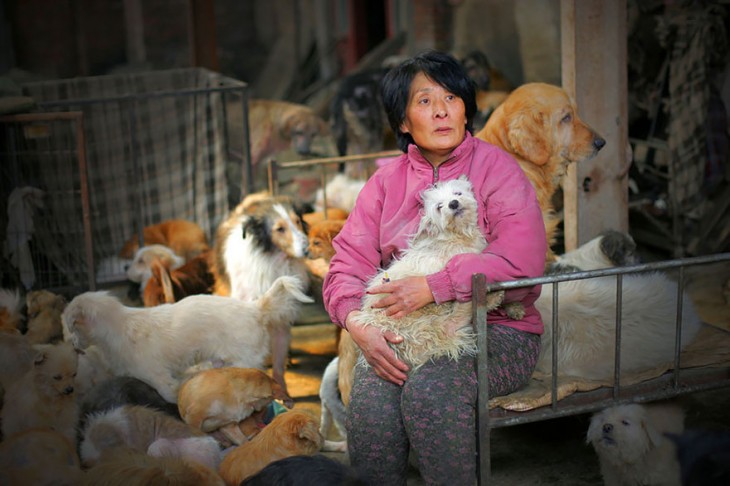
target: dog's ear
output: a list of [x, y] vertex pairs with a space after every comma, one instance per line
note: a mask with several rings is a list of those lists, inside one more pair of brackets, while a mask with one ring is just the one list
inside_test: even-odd
[[549, 144], [549, 140], [552, 135], [552, 130], [545, 115], [538, 110], [533, 109], [529, 107], [525, 107], [515, 112], [508, 122], [508, 128], [507, 139], [510, 146], [511, 150], [522, 158], [540, 166], [544, 165], [549, 161], [552, 148]]
[[242, 224], [242, 237], [245, 239], [250, 237], [265, 252], [270, 252], [274, 250], [274, 245], [271, 239], [271, 231], [267, 223], [266, 217], [248, 216]]

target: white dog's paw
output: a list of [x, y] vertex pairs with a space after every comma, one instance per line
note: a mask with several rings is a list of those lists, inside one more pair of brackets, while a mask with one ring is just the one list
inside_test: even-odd
[[525, 315], [525, 311], [524, 307], [521, 302], [511, 302], [504, 305], [504, 309], [508, 317], [513, 320], [522, 320]]
[[504, 299], [504, 290], [499, 290], [501, 291], [496, 291], [487, 293], [486, 299], [487, 311], [493, 310], [499, 307], [502, 303]]

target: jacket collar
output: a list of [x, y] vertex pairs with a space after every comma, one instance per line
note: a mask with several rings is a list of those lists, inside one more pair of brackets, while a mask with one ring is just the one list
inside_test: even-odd
[[[461, 162], [470, 160], [475, 149], [473, 136], [466, 130], [464, 139], [452, 152], [447, 160], [446, 160], [438, 167], [440, 178], [452, 172], [449, 168], [457, 165], [461, 166]], [[425, 158], [418, 147], [414, 144], [408, 145], [408, 157], [411, 161], [412, 167], [419, 172], [427, 172], [432, 175], [434, 169], [430, 162]]]

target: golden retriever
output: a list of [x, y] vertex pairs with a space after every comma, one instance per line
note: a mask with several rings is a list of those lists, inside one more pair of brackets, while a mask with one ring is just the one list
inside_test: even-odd
[[237, 424], [255, 412], [263, 410], [274, 399], [282, 399], [290, 409], [293, 405], [293, 401], [273, 379], [262, 370], [251, 368], [226, 367], [201, 371], [184, 383], [178, 392], [178, 409], [181, 417], [188, 424], [208, 433], [220, 429], [226, 438], [237, 445], [248, 441]]
[[262, 180], [266, 166], [265, 161], [276, 153], [291, 149], [298, 154], [305, 155], [310, 154], [315, 137], [325, 135], [329, 132], [327, 123], [309, 107], [305, 105], [278, 100], [264, 99], [250, 99], [248, 107], [248, 123], [250, 134], [251, 156], [251, 164], [257, 176], [257, 180]]
[[[505, 150], [515, 158], [535, 188], [545, 223], [548, 245], [554, 244], [557, 227], [560, 221], [556, 214], [552, 200], [553, 196], [560, 186], [569, 164], [589, 160], [605, 145], [605, 140], [579, 118], [575, 103], [561, 87], [542, 83], [528, 83], [517, 88], [498, 106], [485, 125], [475, 136]], [[548, 248], [547, 263], [553, 262], [555, 255]]]
[[[181, 219], [170, 219], [157, 224], [148, 226], [143, 229], [143, 241], [144, 245], [160, 244], [168, 247], [177, 255], [189, 260], [209, 247], [207, 237], [204, 231], [197, 223]], [[126, 241], [119, 254], [119, 258], [132, 259], [139, 248], [139, 239], [137, 234]]]
[[272, 462], [288, 457], [302, 455], [313, 455], [321, 450], [323, 443], [323, 439], [319, 431], [319, 422], [307, 412], [295, 409], [278, 415], [257, 435], [249, 442], [238, 446], [229, 452], [220, 464], [219, 473], [229, 486], [237, 486], [246, 478], [255, 474]]

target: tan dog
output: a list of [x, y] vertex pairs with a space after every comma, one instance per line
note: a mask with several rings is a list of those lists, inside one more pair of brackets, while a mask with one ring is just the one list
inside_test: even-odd
[[177, 486], [225, 486], [224, 480], [214, 470], [197, 462], [174, 457], [154, 457], [141, 452], [123, 448], [116, 448], [103, 455], [99, 463], [88, 470], [84, 476], [83, 486], [147, 486], [154, 485]]
[[684, 428], [684, 414], [680, 408], [666, 405], [651, 405], [629, 404], [606, 409], [592, 417], [587, 434], [587, 442], [593, 446], [599, 458], [604, 484], [608, 486], [647, 485], [680, 486], [680, 469], [674, 444], [664, 433], [680, 434]]
[[82, 472], [74, 443], [63, 435], [50, 428], [32, 428], [5, 438], [0, 444], [0, 484], [7, 485], [71, 485], [80, 484], [82, 477]]
[[63, 339], [63, 333], [61, 317], [63, 311], [66, 305], [66, 300], [61, 296], [45, 290], [30, 291], [26, 297], [28, 319], [26, 337], [31, 344], [44, 344], [59, 341]]
[[220, 465], [219, 472], [229, 486], [237, 486], [246, 478], [255, 474], [272, 462], [288, 457], [299, 455], [312, 455], [320, 451], [324, 440], [320, 434], [318, 421], [307, 412], [296, 410], [292, 410], [278, 415], [257, 435], [251, 441], [237, 447], [228, 453]]
[[251, 162], [253, 167], [263, 166], [267, 158], [278, 152], [284, 151], [290, 148], [299, 154], [304, 155], [311, 153], [313, 139], [317, 136], [326, 134], [328, 130], [326, 122], [310, 108], [305, 105], [276, 100], [260, 99], [250, 99], [249, 104], [249, 122], [251, 153]]
[[63, 342], [55, 345], [46, 344], [34, 346], [34, 353], [33, 367], [19, 379], [9, 384], [6, 388], [3, 408], [1, 412], [3, 437], [7, 437], [12, 434], [36, 427], [52, 427], [75, 444], [78, 413], [74, 384], [77, 368], [78, 356], [70, 343]]
[[[144, 245], [160, 244], [168, 247], [177, 255], [189, 260], [209, 247], [206, 235], [199, 225], [190, 221], [179, 219], [170, 219], [157, 224], [148, 226], [143, 229], [143, 241]], [[119, 254], [120, 258], [132, 259], [139, 247], [139, 237], [135, 235], [124, 244]]]
[[79, 447], [82, 463], [86, 466], [93, 466], [99, 462], [104, 453], [119, 447], [129, 448], [157, 457], [177, 457], [197, 462], [213, 469], [217, 468], [220, 458], [220, 448], [215, 439], [195, 428], [159, 410], [137, 405], [124, 405], [104, 412], [88, 416], [83, 432], [83, 438]]
[[326, 211], [317, 211], [303, 214], [302, 218], [307, 225], [312, 226], [324, 220], [346, 220], [349, 214], [346, 210], [334, 207], [330, 207]]
[[283, 400], [290, 409], [293, 405], [293, 401], [273, 379], [262, 370], [250, 368], [225, 367], [207, 370], [199, 372], [181, 386], [178, 395], [178, 407], [180, 415], [186, 423], [203, 431], [209, 433], [219, 429], [233, 444], [247, 443], [248, 437], [243, 434], [238, 424], [255, 412], [263, 410], [274, 399]]
[[126, 271], [127, 278], [131, 281], [140, 284], [140, 290], [143, 292], [152, 275], [152, 267], [154, 262], [167, 269], [176, 269], [180, 267], [185, 263], [185, 259], [177, 254], [170, 248], [164, 245], [158, 244], [146, 245], [136, 251], [133, 259]]
[[344, 220], [323, 220], [310, 227], [308, 234], [309, 241], [307, 267], [312, 274], [323, 280], [329, 268], [329, 262], [334, 255], [335, 251], [332, 245], [332, 240], [341, 230], [345, 222]]
[[[589, 160], [605, 145], [605, 140], [579, 118], [576, 105], [562, 88], [544, 83], [528, 83], [517, 88], [498, 106], [485, 125], [475, 136], [495, 145], [510, 153], [518, 162], [534, 187], [543, 214], [549, 246], [554, 243], [556, 230], [560, 220], [555, 212], [552, 200], [553, 196], [560, 186], [569, 164]], [[548, 249], [547, 264], [554, 260], [553, 250]]]

